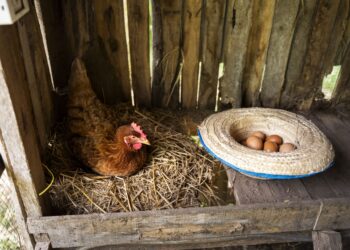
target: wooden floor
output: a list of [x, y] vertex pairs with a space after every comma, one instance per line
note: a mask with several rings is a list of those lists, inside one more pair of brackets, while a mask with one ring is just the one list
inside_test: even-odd
[[333, 112], [327, 111], [312, 113], [304, 116], [312, 120], [326, 135], [332, 143], [335, 149], [335, 166], [323, 173], [308, 178], [289, 180], [259, 180], [250, 178], [230, 169], [228, 175], [233, 187], [234, 196], [237, 204], [247, 204], [292, 201], [328, 198], [337, 198], [350, 197], [350, 118], [345, 118], [340, 116]]

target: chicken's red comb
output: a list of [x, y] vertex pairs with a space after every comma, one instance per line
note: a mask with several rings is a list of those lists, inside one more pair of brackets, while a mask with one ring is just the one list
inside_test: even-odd
[[134, 122], [132, 122], [131, 125], [135, 132], [139, 133], [141, 136], [141, 138], [146, 138], [146, 135], [141, 128], [141, 127]]

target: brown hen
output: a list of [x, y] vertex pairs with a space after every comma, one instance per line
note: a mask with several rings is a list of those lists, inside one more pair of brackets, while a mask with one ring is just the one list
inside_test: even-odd
[[147, 157], [146, 148], [142, 146], [144, 144], [149, 145], [146, 135], [136, 123], [120, 126], [111, 113], [108, 107], [106, 106], [98, 99], [91, 86], [84, 63], [79, 59], [75, 59], [72, 65], [69, 83], [68, 113], [69, 123], [69, 128], [72, 134], [71, 146], [72, 150], [80, 160], [94, 171], [102, 175], [117, 176], [129, 176], [141, 169], [145, 162]]

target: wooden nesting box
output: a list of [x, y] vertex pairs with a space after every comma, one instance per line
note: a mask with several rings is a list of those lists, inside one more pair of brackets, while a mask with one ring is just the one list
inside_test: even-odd
[[[300, 241], [312, 241], [311, 232], [315, 230], [313, 239], [321, 238], [326, 234], [316, 232], [322, 230], [341, 230], [344, 236], [350, 227], [350, 172], [348, 167], [350, 143], [349, 113], [350, 101], [350, 39], [349, 0], [246, 1], [242, 0], [126, 0], [64, 0], [30, 0], [30, 11], [15, 24], [0, 27], [0, 153], [16, 187], [17, 213], [25, 249], [44, 247], [62, 248], [68, 247], [116, 245], [185, 248]], [[154, 106], [173, 109], [182, 108], [214, 109], [258, 106], [301, 110], [326, 133], [336, 148], [336, 167], [322, 174], [302, 180], [272, 181], [253, 180], [229, 170], [229, 177], [238, 205], [230, 206], [107, 214], [56, 216], [50, 213], [49, 197], [37, 195], [45, 186], [44, 171], [41, 163], [51, 127], [64, 113], [64, 95], [72, 60], [77, 56], [82, 57], [86, 63], [95, 92], [106, 103], [131, 102], [138, 106]], [[330, 100], [322, 101], [321, 88], [323, 78], [336, 65], [341, 65], [337, 85]], [[224, 65], [223, 75], [219, 77], [220, 65]], [[321, 111], [310, 111], [312, 107], [322, 107]]]

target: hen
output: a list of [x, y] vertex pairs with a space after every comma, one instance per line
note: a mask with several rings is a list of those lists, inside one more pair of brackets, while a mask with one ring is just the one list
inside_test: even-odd
[[72, 65], [69, 83], [68, 112], [69, 128], [72, 134], [71, 146], [72, 150], [80, 160], [94, 171], [102, 175], [117, 176], [129, 176], [141, 169], [145, 162], [147, 157], [146, 148], [142, 146], [143, 144], [150, 145], [146, 135], [136, 123], [132, 123], [128, 125], [119, 126], [112, 115], [109, 109], [98, 99], [91, 86], [84, 63], [79, 59], [75, 59]]

